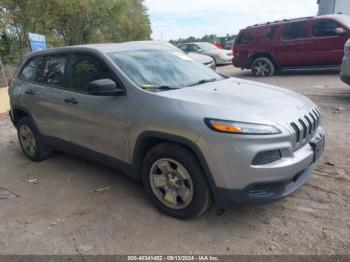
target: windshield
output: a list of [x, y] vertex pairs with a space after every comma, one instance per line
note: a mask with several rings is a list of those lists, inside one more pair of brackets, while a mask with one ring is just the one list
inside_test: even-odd
[[198, 46], [205, 51], [208, 51], [213, 49], [217, 49], [218, 48], [214, 45], [210, 43], [197, 43]]
[[148, 89], [161, 87], [178, 88], [204, 83], [206, 81], [215, 81], [223, 79], [223, 77], [200, 63], [195, 61], [180, 51], [165, 49], [155, 50], [145, 50], [127, 51], [111, 53], [109, 55], [125, 74], [135, 83], [142, 88]]

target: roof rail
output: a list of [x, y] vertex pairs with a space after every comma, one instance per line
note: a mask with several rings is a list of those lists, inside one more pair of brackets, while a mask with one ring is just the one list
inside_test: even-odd
[[258, 24], [254, 24], [253, 26], [249, 26], [246, 28], [252, 28], [254, 27], [267, 25], [280, 23], [284, 22], [295, 21], [309, 19], [315, 18], [312, 16], [308, 16], [310, 17], [305, 17], [289, 19], [278, 20], [271, 22], [262, 23]]

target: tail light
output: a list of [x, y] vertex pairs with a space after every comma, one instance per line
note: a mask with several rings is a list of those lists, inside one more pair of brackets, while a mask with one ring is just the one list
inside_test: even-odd
[[232, 52], [234, 57], [238, 55], [238, 51], [236, 47], [234, 45], [232, 48]]

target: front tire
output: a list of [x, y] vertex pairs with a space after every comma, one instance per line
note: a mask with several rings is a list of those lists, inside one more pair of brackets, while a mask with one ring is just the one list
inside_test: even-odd
[[154, 147], [146, 154], [143, 165], [142, 175], [145, 192], [157, 208], [168, 215], [181, 219], [188, 219], [199, 216], [205, 212], [209, 206], [210, 196], [210, 192], [207, 181], [204, 175], [201, 167], [198, 161], [192, 153], [184, 147], [176, 144], [168, 143], [163, 143]]
[[251, 68], [253, 75], [257, 77], [268, 77], [273, 76], [276, 70], [276, 69], [273, 63], [269, 58], [265, 57], [259, 57], [253, 61]]
[[33, 161], [38, 162], [46, 159], [50, 157], [53, 152], [50, 148], [45, 145], [40, 136], [32, 121], [30, 117], [24, 117], [19, 120], [16, 126], [17, 128], [18, 138], [23, 152], [27, 158]]

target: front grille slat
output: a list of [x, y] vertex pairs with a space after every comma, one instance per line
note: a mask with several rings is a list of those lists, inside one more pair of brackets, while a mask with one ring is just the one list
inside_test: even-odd
[[310, 141], [314, 134], [317, 130], [320, 123], [320, 119], [321, 115], [318, 108], [315, 107], [310, 110], [294, 121], [289, 124], [294, 132], [295, 137], [294, 146], [296, 150], [298, 148]]
[[302, 127], [302, 135], [303, 133], [302, 139], [305, 139], [307, 134], [307, 127], [303, 120], [299, 118], [298, 120]]

